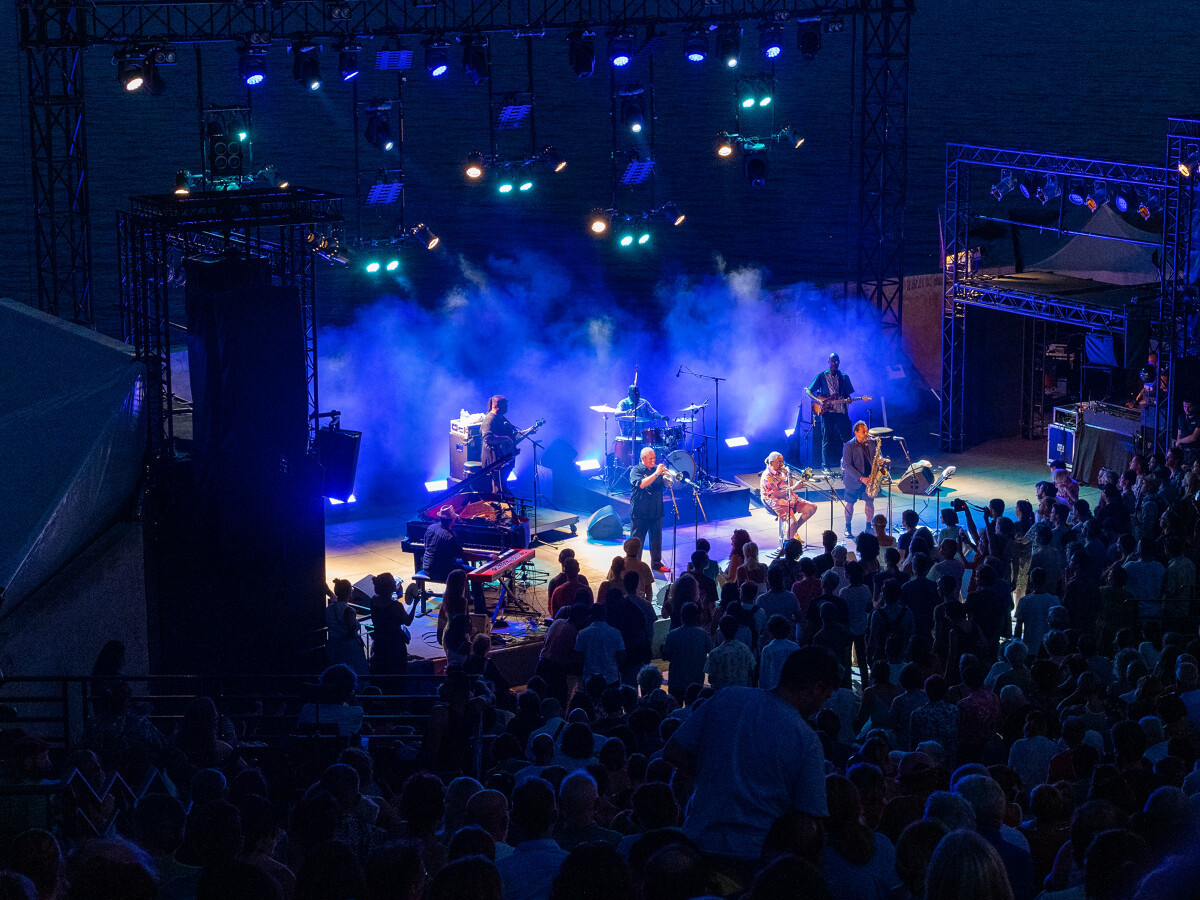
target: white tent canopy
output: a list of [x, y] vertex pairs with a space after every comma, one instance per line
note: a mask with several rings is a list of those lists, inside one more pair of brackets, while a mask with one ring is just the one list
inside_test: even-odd
[[[1030, 267], [1036, 270], [1045, 271], [1117, 285], [1133, 285], [1158, 282], [1159, 272], [1153, 261], [1153, 247], [1080, 235], [1074, 237], [1052, 255]], [[1102, 235], [1137, 240], [1153, 240], [1153, 234], [1135, 228], [1122, 219], [1109, 205], [1103, 205], [1091, 216], [1083, 230], [1088, 234]]]

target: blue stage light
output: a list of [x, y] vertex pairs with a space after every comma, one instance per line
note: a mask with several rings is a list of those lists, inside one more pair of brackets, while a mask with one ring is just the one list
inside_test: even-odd
[[627, 66], [631, 62], [634, 49], [634, 39], [632, 33], [626, 30], [619, 30], [612, 33], [609, 38], [609, 57], [612, 65], [619, 68]]
[[782, 26], [769, 22], [765, 22], [760, 25], [759, 31], [760, 41], [760, 49], [768, 60], [775, 60], [782, 53]]
[[497, 191], [502, 194], [507, 194], [513, 191], [513, 184], [508, 181], [502, 181], [498, 186]]
[[400, 264], [398, 259], [390, 259], [386, 266], [386, 270], [389, 272], [393, 272], [398, 270]]
[[373, 274], [379, 272], [381, 268], [381, 264], [377, 261], [372, 261], [367, 264], [365, 268], [367, 272]]
[[727, 68], [736, 68], [740, 60], [740, 45], [741, 27], [735, 23], [726, 23], [719, 26], [717, 40], [717, 55]]
[[531, 190], [533, 187], [533, 182], [529, 181], [525, 181], [518, 186], [518, 190], [524, 192]]
[[425, 42], [426, 51], [425, 60], [427, 72], [431, 77], [436, 78], [445, 75], [448, 70], [449, 44], [441, 38], [431, 38]]
[[686, 59], [693, 63], [700, 63], [706, 60], [708, 53], [708, 39], [703, 30], [698, 27], [687, 32], [685, 36], [684, 51]]

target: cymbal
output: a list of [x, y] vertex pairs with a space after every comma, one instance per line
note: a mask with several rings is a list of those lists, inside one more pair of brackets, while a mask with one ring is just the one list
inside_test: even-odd
[[709, 404], [707, 400], [700, 404], [692, 404], [686, 407], [681, 410], [683, 412], [694, 412], [700, 410], [704, 408]]
[[686, 423], [694, 423], [696, 419], [695, 417], [676, 417], [674, 420], [675, 423], [685, 424]]
[[871, 437], [878, 438], [888, 437], [893, 434], [894, 430], [888, 427], [877, 427], [869, 429], [868, 433]]
[[592, 410], [600, 413], [611, 414], [619, 413], [621, 410], [605, 405], [593, 405], [589, 407]]

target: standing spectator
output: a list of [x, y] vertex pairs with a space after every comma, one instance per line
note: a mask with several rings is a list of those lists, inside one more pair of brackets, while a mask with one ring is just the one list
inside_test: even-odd
[[901, 605], [911, 612], [913, 618], [914, 634], [931, 635], [934, 629], [934, 611], [940, 601], [937, 583], [929, 577], [932, 561], [927, 554], [919, 553], [913, 557], [913, 569], [914, 577], [902, 583], [900, 598]]
[[719, 692], [699, 706], [669, 740], [662, 757], [695, 780], [695, 789], [684, 824], [684, 832], [707, 854], [748, 873], [761, 856], [765, 839], [774, 821], [787, 812], [798, 811], [817, 818], [825, 818], [828, 812], [824, 787], [824, 761], [820, 741], [805, 719], [817, 713], [838, 682], [837, 662], [824, 648], [806, 647], [794, 652], [785, 664], [778, 687], [768, 692], [733, 687]]
[[872, 581], [873, 595], [876, 599], [881, 596], [883, 582], [891, 580], [897, 582], [903, 586], [909, 579], [909, 575], [901, 570], [900, 565], [903, 556], [896, 547], [892, 546], [884, 550], [885, 567], [875, 575]]
[[868, 659], [877, 659], [885, 656], [888, 638], [894, 635], [899, 636], [905, 644], [914, 633], [914, 620], [912, 612], [900, 604], [901, 586], [895, 582], [888, 582], [883, 585], [882, 602], [870, 616], [868, 638]]
[[[758, 605], [763, 610], [766, 621], [777, 615], [784, 617], [791, 625], [796, 621], [796, 610], [797, 604], [795, 596], [790, 589], [792, 582], [785, 582], [786, 568], [778, 567], [773, 563], [768, 570], [768, 591], [758, 597]], [[799, 573], [799, 564], [795, 568]]]
[[1009, 602], [997, 588], [997, 578], [995, 570], [985, 564], [978, 570], [979, 580], [979, 588], [968, 595], [966, 602], [967, 611], [973, 621], [977, 624], [987, 640], [989, 651], [980, 659], [990, 666], [995, 659], [995, 651], [1003, 629], [1004, 617], [1009, 614]]
[[851, 650], [853, 638], [848, 627], [838, 620], [838, 611], [832, 603], [823, 603], [820, 609], [822, 627], [813, 637], [813, 644], [828, 649], [837, 660], [842, 673], [840, 682], [842, 686], [849, 687], [851, 683]]
[[356, 613], [349, 603], [353, 589], [352, 583], [344, 579], [334, 579], [332, 602], [325, 608], [327, 662], [331, 665], [340, 663], [348, 665], [358, 677], [365, 677], [368, 673], [365, 649]]
[[567, 572], [566, 559], [575, 559], [575, 551], [570, 548], [563, 548], [558, 555], [558, 561], [560, 565], [560, 572], [550, 579], [546, 591], [547, 597], [552, 597], [555, 591], [560, 585], [569, 581], [574, 581], [582, 585], [588, 585], [586, 577], [580, 575], [578, 567], [574, 567], [574, 574]]
[[631, 572], [637, 572], [639, 580], [638, 594], [648, 601], [652, 595], [654, 580], [649, 564], [643, 561], [640, 556], [643, 548], [641, 540], [632, 536], [623, 543], [623, 548], [625, 555], [623, 577]]
[[1043, 569], [1045, 576], [1043, 589], [1060, 597], [1062, 576], [1065, 569], [1065, 558], [1062, 552], [1054, 543], [1052, 530], [1047, 523], [1043, 522], [1034, 527], [1034, 546], [1030, 561], [1030, 567]]
[[1048, 573], [1040, 566], [1035, 566], [1029, 573], [1030, 592], [1019, 600], [1016, 612], [1016, 624], [1014, 636], [1025, 644], [1030, 655], [1037, 657], [1048, 627], [1047, 623], [1050, 609], [1059, 603], [1057, 595], [1047, 591]]
[[870, 900], [889, 896], [891, 891], [898, 886], [895, 849], [887, 837], [874, 831], [862, 822], [863, 812], [862, 803], [857, 789], [851, 781], [838, 775], [829, 775], [826, 779], [827, 802], [829, 817], [826, 823], [827, 838], [823, 853], [822, 866], [832, 896], [846, 900]]
[[800, 568], [799, 561], [804, 548], [803, 542], [795, 537], [785, 542], [782, 553], [777, 556], [768, 567], [768, 586], [770, 590], [775, 590], [770, 580], [770, 572], [777, 570], [781, 572], [781, 590], [790, 590], [791, 586], [800, 578]]
[[[959, 544], [955, 541], [945, 539], [939, 543], [939, 553], [940, 557], [936, 563], [932, 566], [928, 577], [936, 583], [942, 577], [948, 575], [955, 577], [956, 592], [956, 598], [961, 598], [962, 583], [965, 572], [965, 565], [959, 553]], [[946, 529], [942, 529], [944, 534]]]
[[936, 741], [944, 750], [944, 766], [949, 769], [957, 759], [958, 735], [958, 710], [946, 700], [948, 685], [946, 679], [939, 675], [932, 675], [925, 680], [924, 691], [929, 703], [916, 709], [910, 715], [908, 733], [910, 744], [914, 747], [925, 741]]
[[842, 590], [841, 597], [846, 604], [848, 613], [848, 620], [847, 624], [851, 637], [853, 649], [858, 662], [860, 683], [865, 684], [867, 680], [867, 668], [866, 635], [869, 619], [872, 613], [872, 590], [866, 582], [866, 572], [864, 566], [855, 560], [846, 564], [846, 571], [848, 586]]
[[[562, 571], [556, 578], [563, 577], [551, 592], [548, 588], [548, 607], [550, 616], [554, 617], [561, 610], [574, 604], [577, 592], [581, 588], [588, 586], [586, 578], [580, 574], [580, 565], [577, 559], [573, 555], [561, 559]], [[597, 601], [603, 602], [603, 595]]]
[[704, 669], [709, 678], [710, 685], [716, 690], [732, 686], [742, 686], [747, 687], [752, 685], [755, 662], [754, 655], [744, 643], [736, 638], [740, 622], [733, 616], [727, 615], [721, 620], [719, 628], [724, 641], [708, 654]]
[[762, 689], [772, 690], [777, 686], [785, 663], [792, 653], [799, 649], [797, 644], [788, 638], [793, 632], [793, 627], [783, 616], [775, 615], [768, 621], [767, 630], [770, 639], [762, 649], [760, 662], [759, 685]]
[[585, 682], [594, 676], [599, 676], [610, 688], [620, 683], [620, 668], [625, 658], [625, 646], [622, 633], [607, 622], [609, 604], [594, 604], [590, 611], [590, 624], [579, 632], [576, 639], [575, 650], [582, 655], [582, 674]]
[[612, 591], [606, 600], [608, 624], [619, 631], [624, 643], [625, 657], [621, 664], [621, 679], [623, 683], [633, 684], [642, 665], [649, 662], [651, 655], [651, 644], [652, 626], [647, 620], [637, 596], [638, 574], [627, 571], [624, 576], [626, 592], [622, 597]]
[[1139, 620], [1160, 619], [1163, 614], [1162, 595], [1166, 572], [1165, 567], [1155, 559], [1153, 538], [1143, 538], [1138, 542], [1136, 556], [1123, 564], [1128, 576], [1127, 587], [1137, 604]]
[[1034, 710], [1027, 714], [1023, 731], [1024, 736], [1012, 744], [1008, 759], [1008, 766], [1017, 772], [1023, 784], [1031, 788], [1046, 781], [1049, 771], [1051, 762], [1058, 752], [1058, 745], [1046, 736], [1046, 717], [1040, 710]]
[[552, 839], [557, 817], [554, 788], [542, 778], [533, 777], [526, 780], [514, 789], [512, 799], [511, 828], [516, 837], [512, 854], [496, 863], [503, 884], [505, 900], [546, 900], [550, 895], [553, 882], [568, 854]]
[[373, 578], [375, 594], [370, 603], [372, 626], [372, 654], [370, 664], [370, 672], [377, 675], [406, 673], [408, 636], [406, 629], [413, 621], [413, 611], [407, 609], [395, 596], [397, 586], [394, 577], [389, 573], [383, 573]]
[[1184, 554], [1184, 544], [1180, 537], [1173, 535], [1166, 540], [1169, 557], [1164, 580], [1165, 615], [1169, 617], [1186, 617], [1190, 612], [1190, 605], [1196, 594], [1196, 565]]
[[961, 673], [965, 694], [957, 704], [959, 717], [959, 762], [975, 762], [982, 758], [986, 745], [994, 738], [1001, 723], [1001, 717], [999, 699], [993, 692], [984, 686], [985, 669], [978, 662], [962, 667]]
[[738, 584], [738, 571], [745, 561], [744, 547], [750, 540], [749, 533], [744, 529], [735, 529], [732, 535], [729, 560], [724, 574], [726, 582]]
[[832, 530], [827, 530], [822, 533], [822, 540], [823, 552], [812, 558], [816, 569], [816, 576], [823, 577], [834, 565], [833, 550], [838, 546], [838, 534]]
[[739, 586], [739, 601], [731, 607], [728, 614], [734, 615], [740, 624], [736, 637], [757, 655], [765, 635], [767, 619], [767, 615], [756, 601], [758, 594], [757, 585], [751, 581], [746, 581]]
[[1137, 622], [1137, 604], [1131, 592], [1127, 589], [1128, 573], [1122, 566], [1113, 566], [1108, 570], [1106, 582], [1099, 590], [1099, 607], [1096, 624], [1097, 645], [1101, 653], [1112, 654], [1114, 637], [1123, 629], [1135, 627]]
[[712, 638], [699, 624], [699, 611], [694, 603], [684, 603], [681, 613], [682, 626], [669, 632], [662, 645], [661, 656], [669, 662], [668, 677], [669, 693], [681, 701], [686, 696], [688, 688], [693, 684], [703, 685], [707, 656], [713, 648]]

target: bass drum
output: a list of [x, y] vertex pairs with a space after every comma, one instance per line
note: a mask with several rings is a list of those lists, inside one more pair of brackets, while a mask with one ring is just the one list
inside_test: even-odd
[[695, 463], [692, 457], [687, 451], [681, 450], [675, 450], [667, 454], [665, 462], [669, 470], [681, 472], [687, 475], [688, 479], [694, 481], [696, 477], [696, 468]]

